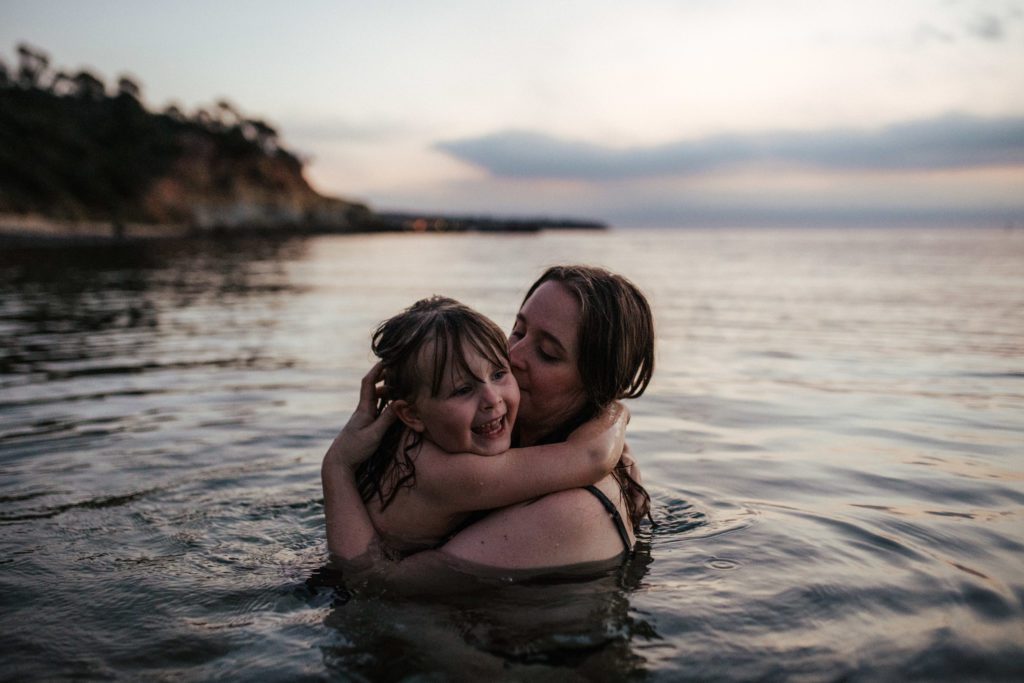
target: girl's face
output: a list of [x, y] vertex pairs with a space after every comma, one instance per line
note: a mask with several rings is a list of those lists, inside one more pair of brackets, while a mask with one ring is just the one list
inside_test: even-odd
[[[521, 400], [518, 429], [522, 445], [530, 445], [579, 413], [586, 401], [583, 383], [578, 370], [579, 346], [578, 333], [581, 315], [579, 303], [571, 292], [559, 282], [547, 281], [540, 285], [522, 306], [509, 339], [511, 366], [521, 392]], [[600, 343], [597, 339], [589, 343]]]
[[446, 369], [444, 380], [437, 396], [429, 396], [429, 389], [423, 389], [408, 406], [409, 410], [397, 412], [410, 428], [420, 432], [441, 449], [450, 453], [472, 453], [485, 456], [500, 454], [510, 448], [512, 427], [515, 422], [520, 401], [519, 389], [507, 364], [498, 367], [468, 345], [464, 349], [464, 356], [471, 374], [466, 374], [455, 368]]

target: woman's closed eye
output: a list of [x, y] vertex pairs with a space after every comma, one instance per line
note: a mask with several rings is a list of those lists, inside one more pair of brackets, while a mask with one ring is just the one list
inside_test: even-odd
[[559, 360], [558, 356], [547, 352], [542, 347], [538, 346], [537, 349], [538, 354], [541, 359], [547, 362], [554, 362]]

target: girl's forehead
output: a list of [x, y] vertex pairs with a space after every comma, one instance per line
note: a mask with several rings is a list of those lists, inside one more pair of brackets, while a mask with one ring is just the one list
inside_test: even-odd
[[[439, 372], [441, 382], [463, 379], [468, 375], [475, 375], [475, 368], [488, 367], [503, 362], [504, 349], [489, 349], [490, 353], [483, 352], [478, 346], [489, 346], [487, 340], [480, 340], [478, 345], [464, 338], [457, 348], [454, 340], [434, 340], [423, 344], [417, 358], [417, 369], [422, 381], [431, 384]], [[438, 345], [442, 343], [446, 345], [442, 348]], [[437, 367], [443, 363], [444, 367]]]

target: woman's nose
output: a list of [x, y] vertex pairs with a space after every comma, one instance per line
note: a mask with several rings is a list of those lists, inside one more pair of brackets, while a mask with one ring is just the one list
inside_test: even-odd
[[510, 365], [515, 368], [521, 370], [525, 368], [525, 354], [523, 345], [521, 341], [520, 341], [510, 345], [509, 350], [509, 355]]

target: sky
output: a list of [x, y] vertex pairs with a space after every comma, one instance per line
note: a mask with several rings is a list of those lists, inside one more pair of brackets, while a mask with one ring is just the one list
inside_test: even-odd
[[276, 125], [284, 145], [307, 160], [306, 177], [322, 193], [363, 201], [380, 210], [589, 218], [619, 226], [848, 225], [1024, 226], [1024, 0], [572, 0], [329, 1], [325, 0], [199, 2], [0, 0], [0, 59], [13, 66], [20, 41], [42, 49], [64, 70], [90, 69], [110, 83], [126, 73], [142, 83], [144, 103], [157, 110], [173, 103], [190, 112], [225, 97], [245, 113]]

